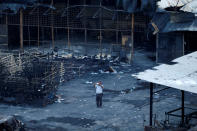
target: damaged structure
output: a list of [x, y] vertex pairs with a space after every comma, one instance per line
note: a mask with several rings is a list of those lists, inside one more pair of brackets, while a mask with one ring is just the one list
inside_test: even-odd
[[[194, 108], [192, 104], [190, 107], [185, 107], [185, 92], [190, 92], [196, 94], [197, 92], [196, 88], [197, 86], [197, 66], [195, 65], [197, 61], [197, 52], [193, 52], [193, 53], [183, 56], [172, 61], [173, 65], [166, 64], [162, 64], [151, 69], [146, 70], [143, 72], [138, 73], [134, 75], [133, 76], [139, 79], [146, 81], [150, 83], [150, 116], [149, 123], [150, 127], [146, 127], [145, 130], [183, 130], [185, 131], [196, 126], [197, 113], [197, 109]], [[170, 88], [174, 88], [180, 90], [181, 98], [180, 107], [177, 108], [170, 111], [166, 112], [165, 113], [167, 119], [162, 123], [159, 123], [153, 124], [153, 101], [154, 97], [153, 96], [156, 92], [160, 92], [168, 89]], [[175, 120], [169, 117], [174, 117], [181, 118], [177, 121], [179, 121], [176, 126], [172, 121]], [[161, 85], [165, 87], [165, 88], [156, 91], [156, 86], [153, 86], [156, 84]], [[166, 72], [167, 69], [170, 72]]]
[[[113, 56], [118, 56], [127, 57], [132, 60], [134, 44], [138, 45], [147, 41], [147, 27], [150, 20], [149, 16], [147, 14], [139, 13], [143, 10], [150, 13], [155, 7], [153, 0], [139, 2], [138, 0], [133, 1], [125, 0], [121, 1], [105, 0], [95, 1], [91, 0], [75, 1], [64, 0], [56, 1], [47, 1], [43, 0], [39, 1], [35, 0], [31, 0], [23, 2], [15, 0], [15, 2], [7, 1], [2, 1], [0, 22], [1, 27], [1, 46], [9, 49], [16, 48], [21, 48], [33, 46], [52, 48], [58, 47], [57, 43], [61, 43], [61, 46], [73, 52], [78, 46], [89, 47], [95, 49], [94, 54], [110, 54]], [[84, 54], [88, 54], [93, 53], [86, 49], [82, 49]]]
[[[35, 120], [24, 119], [29, 125], [41, 122], [56, 122], [62, 126], [61, 124], [69, 123], [71, 128], [84, 120], [87, 128], [97, 124], [106, 124], [99, 121], [90, 120], [83, 117], [84, 114], [88, 116], [86, 111], [78, 113], [74, 112], [67, 113], [69, 117], [62, 118], [54, 113], [61, 112], [65, 106], [64, 104], [74, 104], [82, 108], [94, 102], [86, 102], [88, 98], [93, 96], [92, 94], [83, 100], [77, 93], [91, 93], [92, 89], [88, 89], [95, 81], [90, 77], [98, 75], [104, 78], [108, 74], [117, 74], [116, 78], [108, 85], [119, 88], [114, 81], [124, 78], [128, 85], [124, 86], [134, 86], [131, 88], [126, 87], [116, 90], [106, 89], [108, 97], [105, 101], [108, 102], [119, 92], [118, 96], [123, 98], [114, 101], [121, 103], [121, 107], [124, 103], [130, 103], [135, 102], [141, 106], [142, 103], [147, 101], [142, 99], [140, 105], [137, 101], [124, 98], [124, 95], [133, 91], [139, 86], [146, 86], [145, 80], [150, 83], [150, 114], [149, 123], [150, 127], [146, 127], [145, 130], [157, 130], [157, 127], [153, 128], [153, 97], [155, 93], [171, 88], [181, 90], [182, 99], [181, 107], [165, 113], [166, 118], [173, 116], [180, 118], [178, 126], [184, 129], [194, 126], [192, 122], [193, 118], [197, 118], [197, 112], [185, 111], [192, 108], [186, 108], [184, 104], [184, 96], [186, 91], [196, 94], [196, 66], [195, 66], [197, 54], [196, 52], [197, 48], [196, 42], [197, 38], [197, 4], [196, 0], [0, 0], [0, 102], [15, 105], [38, 105], [43, 107], [51, 106], [44, 111], [45, 115]], [[85, 82], [88, 88], [77, 88], [67, 94], [65, 92], [73, 89], [64, 89], [65, 83], [75, 78], [79, 78], [88, 73], [87, 79], [83, 79], [74, 86], [81, 87]], [[139, 60], [134, 60], [136, 47], [146, 47], [146, 50], [151, 50], [151, 57], [146, 54], [141, 53], [146, 57], [141, 56]], [[166, 63], [156, 67], [152, 70], [148, 70], [132, 75], [141, 82], [135, 82], [134, 78], [130, 79], [132, 73], [144, 70], [155, 62], [155, 59], [157, 64]], [[158, 130], [171, 129], [170, 119], [166, 119], [165, 123], [159, 124]], [[62, 104], [60, 108], [56, 112], [57, 103], [61, 103], [61, 95], [69, 100]], [[69, 113], [76, 115], [80, 114], [83, 118], [71, 118]], [[154, 92], [154, 88], [156, 84], [164, 89]], [[9, 117], [3, 120], [11, 119], [11, 121], [22, 124], [13, 118]], [[0, 122], [0, 129], [5, 126], [5, 121]], [[60, 91], [59, 96], [57, 93], [59, 87], [63, 87]], [[36, 112], [27, 110], [30, 115]], [[145, 124], [147, 112], [143, 117]], [[113, 105], [108, 108], [115, 109], [117, 108]], [[112, 126], [115, 130], [116, 125], [113, 122]], [[147, 66], [141, 65], [149, 61]], [[127, 69], [123, 73], [120, 69]], [[25, 115], [21, 111], [19, 116]], [[121, 114], [112, 114], [116, 117]], [[81, 89], [87, 89], [88, 91], [81, 91]], [[89, 115], [89, 117], [95, 117], [96, 115]], [[54, 112], [49, 115], [48, 111]], [[101, 78], [95, 77], [98, 81]], [[134, 113], [138, 113], [138, 108]], [[75, 119], [79, 123], [73, 122]], [[110, 96], [111, 91], [114, 95]], [[44, 123], [43, 128], [47, 127]], [[188, 70], [183, 73], [182, 70]], [[95, 110], [90, 113], [94, 114]], [[131, 79], [133, 83], [129, 83]], [[62, 90], [65, 94], [61, 94]], [[140, 60], [145, 61], [140, 63]], [[166, 70], [169, 71], [166, 75]], [[143, 83], [139, 80], [144, 80]], [[129, 106], [128, 109], [133, 108]], [[179, 112], [174, 114], [177, 110]]]
[[157, 63], [164, 63], [169, 62], [172, 60], [185, 54], [187, 54], [197, 50], [197, 47], [195, 42], [197, 33], [196, 32], [197, 27], [196, 8], [197, 5], [195, 0], [177, 0], [173, 1], [167, 0], [162, 0], [157, 3], [158, 7], [156, 12], [153, 18], [151, 23], [153, 28], [154, 28], [154, 32], [152, 33], [156, 34], [156, 46], [157, 50], [156, 55]]
[[[134, 49], [134, 45], [152, 45], [151, 41], [147, 37], [147, 28], [150, 21], [150, 15], [155, 9], [156, 2], [152, 0], [146, 1], [142, 1], [136, 0], [132, 1], [126, 0], [120, 1], [122, 0], [100, 0], [96, 1], [92, 0], [84, 0], [80, 1], [76, 0], [61, 0], [57, 1], [51, 0], [33, 0], [23, 1], [19, 0], [11, 1], [3, 0], [0, 4], [0, 49], [2, 53], [1, 60], [1, 96], [3, 101], [11, 101], [28, 103], [29, 101], [31, 104], [34, 98], [38, 98], [55, 99], [55, 94], [54, 93], [59, 83], [65, 80], [70, 80], [77, 71], [79, 75], [84, 65], [69, 61], [68, 59], [62, 58], [58, 58], [58, 54], [62, 57], [66, 51], [71, 57], [81, 55], [81, 54], [89, 56], [98, 56], [103, 59], [111, 57], [126, 61], [131, 62], [133, 58]], [[8, 52], [14, 49], [19, 50], [19, 53], [5, 54], [5, 50]], [[23, 100], [14, 100], [17, 99], [21, 99], [21, 92], [25, 93], [28, 98], [24, 97]], [[29, 51], [34, 47], [38, 48], [36, 52]], [[55, 59], [49, 59], [48, 56], [57, 56]], [[13, 90], [14, 86], [17, 90]], [[23, 89], [25, 86], [27, 90]], [[44, 87], [46, 84], [47, 88]]]

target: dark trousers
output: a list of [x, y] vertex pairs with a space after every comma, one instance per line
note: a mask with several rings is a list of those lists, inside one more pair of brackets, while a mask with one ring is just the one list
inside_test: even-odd
[[103, 94], [96, 94], [96, 101], [97, 107], [102, 107], [102, 98]]

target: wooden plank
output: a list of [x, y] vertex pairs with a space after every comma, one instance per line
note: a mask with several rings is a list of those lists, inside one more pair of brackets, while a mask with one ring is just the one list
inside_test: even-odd
[[20, 9], [20, 49], [23, 50], [23, 9]]

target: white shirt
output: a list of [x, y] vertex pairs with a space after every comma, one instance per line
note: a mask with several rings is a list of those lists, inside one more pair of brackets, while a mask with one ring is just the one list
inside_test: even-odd
[[96, 94], [100, 94], [103, 93], [103, 89], [100, 85], [96, 84], [95, 86], [96, 90]]

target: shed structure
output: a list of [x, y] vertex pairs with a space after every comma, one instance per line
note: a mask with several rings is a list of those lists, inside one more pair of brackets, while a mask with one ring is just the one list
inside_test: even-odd
[[176, 58], [192, 52], [197, 51], [197, 45], [195, 42], [197, 39], [197, 13], [196, 9], [197, 5], [197, 2], [194, 0], [162, 0], [158, 2], [157, 3], [157, 10], [153, 18], [151, 23], [154, 30], [153, 34], [156, 34], [156, 46], [157, 50], [156, 55], [156, 59], [157, 63], [167, 63]]
[[153, 105], [153, 92], [154, 84], [157, 84], [165, 86], [169, 88], [174, 88], [182, 91], [182, 105], [179, 109], [175, 109], [174, 111], [181, 110], [182, 114], [181, 112], [182, 124], [186, 123], [185, 122], [185, 117], [187, 116], [184, 111], [185, 108], [184, 103], [184, 93], [185, 91], [197, 94], [197, 65], [196, 67], [197, 59], [197, 51], [190, 54], [186, 55], [185, 55], [172, 61], [171, 60], [171, 64], [162, 64], [151, 69], [146, 70], [143, 72], [138, 73], [133, 75], [134, 77], [145, 81], [150, 82], [150, 125], [152, 126]]

